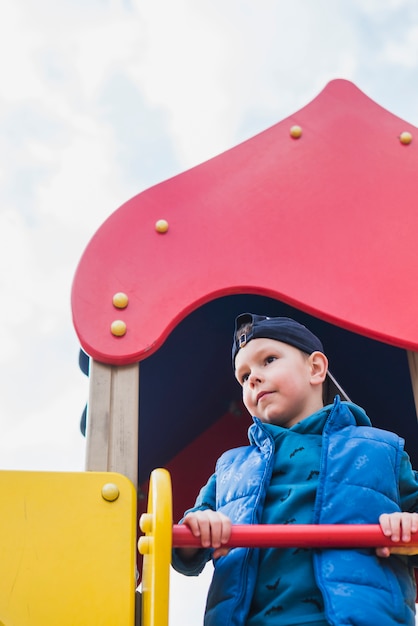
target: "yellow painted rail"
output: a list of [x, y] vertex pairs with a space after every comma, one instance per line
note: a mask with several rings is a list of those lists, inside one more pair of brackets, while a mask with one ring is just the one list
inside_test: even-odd
[[150, 482], [147, 513], [142, 515], [140, 521], [140, 528], [146, 534], [139, 539], [138, 548], [143, 557], [142, 596], [142, 626], [167, 626], [168, 622], [169, 602], [169, 580], [172, 544], [172, 491], [170, 474], [164, 469], [156, 469], [151, 473]]

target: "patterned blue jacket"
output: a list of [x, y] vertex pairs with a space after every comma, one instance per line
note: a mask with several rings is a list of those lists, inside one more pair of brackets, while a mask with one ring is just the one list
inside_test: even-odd
[[[372, 428], [369, 419], [361, 408], [351, 403], [341, 402], [338, 396], [329, 408], [329, 415], [323, 433], [321, 464], [313, 522], [324, 524], [377, 524], [380, 513], [401, 511], [401, 485], [417, 483], [417, 475], [408, 464], [402, 463], [404, 475], [406, 466], [409, 476], [400, 476], [401, 460], [405, 461], [402, 439], [390, 432]], [[314, 551], [314, 568], [317, 584], [323, 595], [327, 621], [332, 625], [375, 626], [415, 625], [415, 583], [409, 558], [397, 555], [384, 559], [377, 558], [373, 549], [328, 549]], [[210, 508], [224, 513], [236, 524], [256, 524], [260, 522], [265, 496], [270, 479], [274, 460], [274, 441], [258, 419], [254, 417], [254, 423], [248, 431], [251, 445], [227, 451], [218, 460], [215, 473], [201, 491], [192, 511]], [[258, 549], [236, 548], [214, 562], [215, 571], [208, 595], [204, 626], [244, 626], [249, 610], [257, 575]], [[173, 551], [173, 567], [186, 575], [198, 575], [212, 555], [210, 550], [201, 550], [193, 561], [182, 562], [177, 552]]]

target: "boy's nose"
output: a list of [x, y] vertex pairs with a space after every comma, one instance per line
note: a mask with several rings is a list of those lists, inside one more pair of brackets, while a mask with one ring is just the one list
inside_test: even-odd
[[262, 381], [261, 376], [259, 372], [257, 371], [252, 371], [249, 377], [250, 384], [253, 385]]

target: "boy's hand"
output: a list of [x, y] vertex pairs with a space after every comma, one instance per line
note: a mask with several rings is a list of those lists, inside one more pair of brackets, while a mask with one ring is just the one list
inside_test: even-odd
[[[182, 522], [189, 527], [195, 537], [200, 538], [202, 547], [206, 548], [210, 547], [214, 548], [213, 557], [215, 559], [228, 553], [229, 549], [222, 547], [229, 540], [231, 532], [231, 522], [229, 518], [220, 512], [208, 510], [198, 511], [187, 514]], [[186, 548], [182, 550], [183, 555], [190, 558], [195, 554], [197, 550], [193, 548], [188, 549]]]
[[[390, 514], [382, 514], [379, 519], [380, 526], [385, 536], [390, 537], [393, 542], [407, 542], [411, 541], [412, 535], [418, 532], [418, 513], [397, 512]], [[387, 558], [393, 553], [408, 555], [418, 554], [418, 546], [413, 547], [384, 547], [375, 549], [377, 556]]]

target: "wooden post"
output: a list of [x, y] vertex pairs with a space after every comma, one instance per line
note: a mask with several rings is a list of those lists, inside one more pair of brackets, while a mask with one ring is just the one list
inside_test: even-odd
[[139, 363], [125, 366], [117, 366], [104, 364], [91, 359], [89, 372], [90, 388], [87, 416], [87, 436], [86, 471], [111, 471], [121, 473], [130, 479], [136, 490], [138, 481], [139, 380]]
[[414, 398], [417, 417], [418, 415], [418, 352], [407, 351], [408, 360], [413, 392]]

